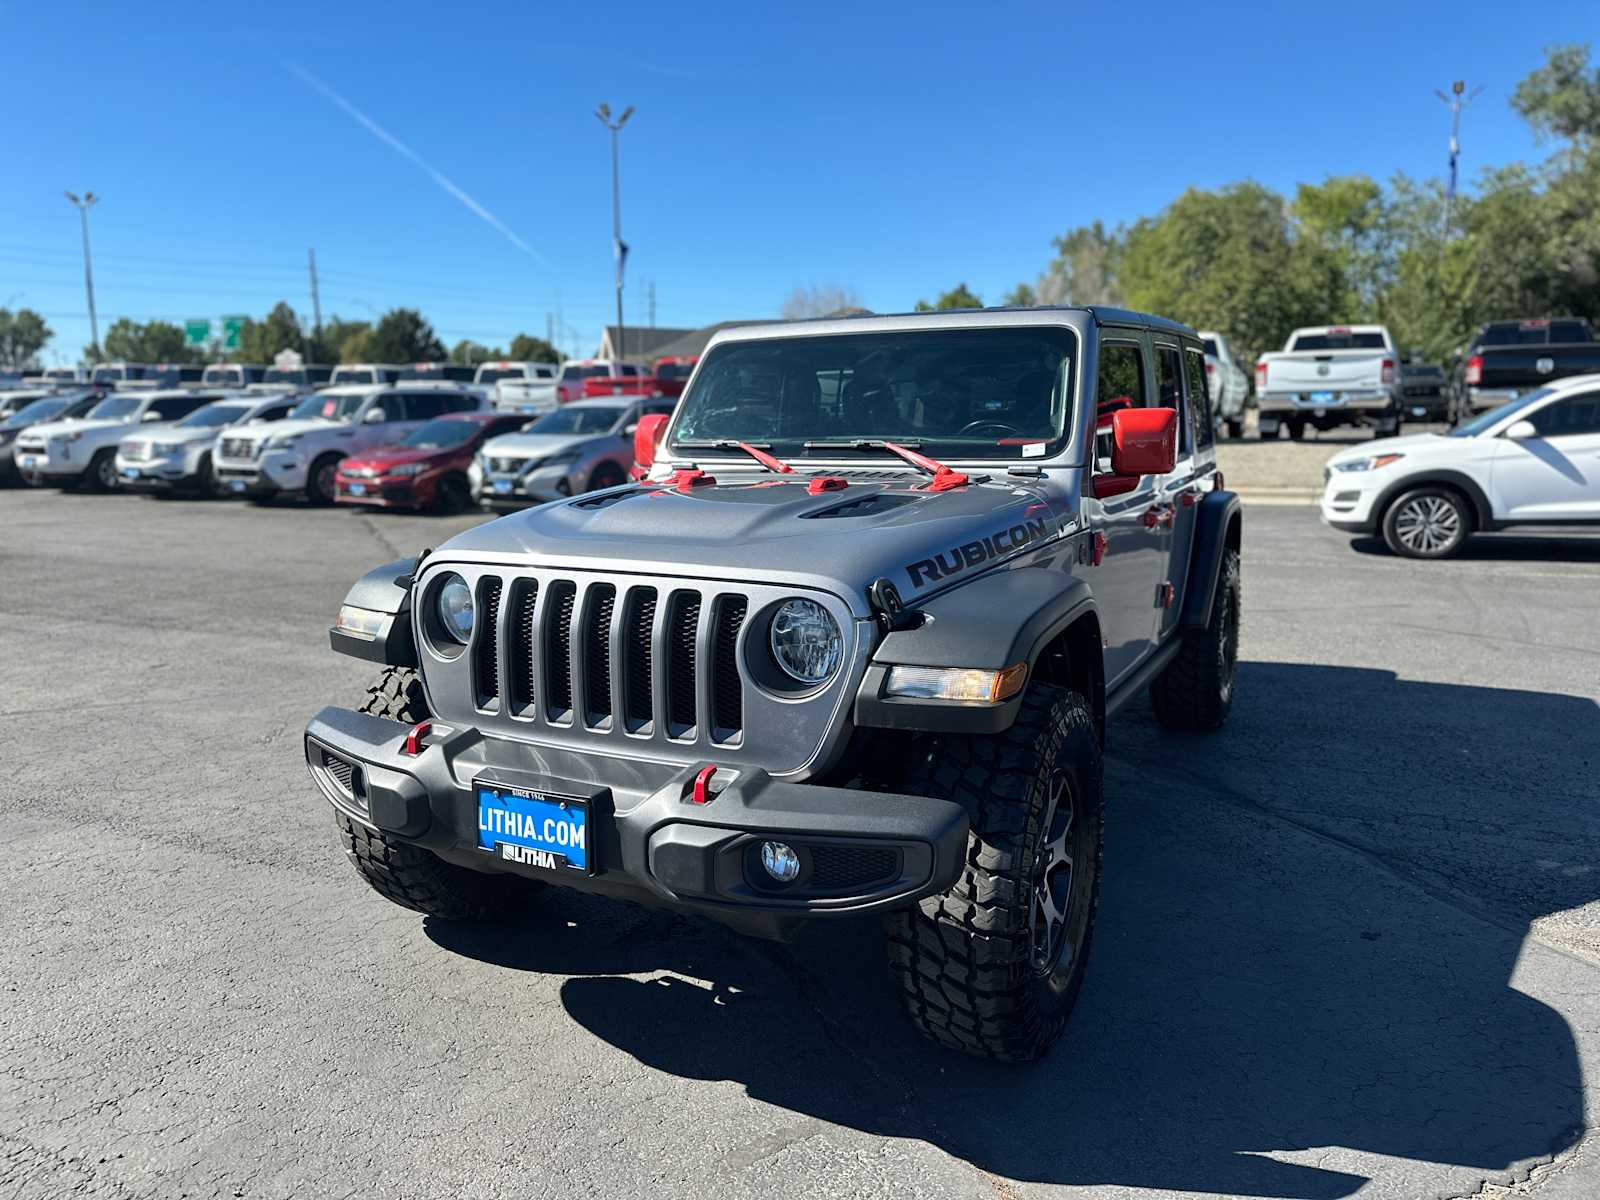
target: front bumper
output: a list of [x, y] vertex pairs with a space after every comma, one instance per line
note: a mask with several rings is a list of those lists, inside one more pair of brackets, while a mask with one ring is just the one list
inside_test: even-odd
[[119, 451], [115, 460], [119, 488], [134, 491], [168, 491], [198, 486], [199, 481], [199, 455], [182, 452], [158, 458], [130, 459]]
[[13, 453], [13, 462], [19, 474], [30, 482], [59, 483], [81, 478], [88, 469], [89, 458], [73, 456], [69, 448], [58, 448], [60, 453], [52, 454], [51, 448], [34, 446], [29, 448], [17, 447]]
[[257, 459], [217, 459], [215, 468], [219, 487], [222, 491], [259, 497], [266, 497], [303, 491], [306, 483], [307, 464], [299, 460], [292, 450], [267, 452]]
[[[416, 477], [403, 478], [363, 477], [354, 479], [341, 474], [337, 479], [335, 501], [341, 504], [386, 508], [422, 508], [424, 501], [419, 494]], [[359, 493], [350, 489], [361, 488]]]
[[[347, 817], [469, 869], [513, 874], [659, 906], [701, 913], [751, 933], [782, 937], [807, 918], [898, 908], [950, 887], [964, 864], [969, 815], [949, 800], [785, 782], [757, 769], [720, 769], [711, 778], [709, 803], [693, 803], [694, 781], [706, 764], [683, 766], [526, 745], [470, 728], [434, 724], [419, 755], [403, 753], [408, 726], [332, 706], [312, 717], [303, 740], [309, 771], [324, 798]], [[477, 780], [587, 800], [593, 873], [527, 866], [478, 847]], [[796, 850], [805, 866], [795, 883], [780, 889], [762, 874], [751, 849], [767, 838], [782, 840]]]
[[1377, 502], [1386, 487], [1393, 482], [1393, 474], [1381, 468], [1375, 471], [1341, 472], [1324, 469], [1327, 476], [1320, 506], [1322, 520], [1331, 527], [1345, 532], [1371, 534], [1377, 532]]
[[572, 479], [576, 471], [570, 466], [559, 466], [534, 470], [518, 476], [488, 473], [483, 476], [478, 493], [478, 500], [482, 506], [492, 509], [511, 509], [569, 497], [577, 493], [578, 488]]

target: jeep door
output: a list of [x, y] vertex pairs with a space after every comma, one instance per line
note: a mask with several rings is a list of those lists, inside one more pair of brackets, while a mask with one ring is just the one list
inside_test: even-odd
[[1160, 630], [1164, 639], [1178, 627], [1192, 548], [1196, 518], [1195, 505], [1210, 483], [1209, 477], [1215, 465], [1215, 424], [1203, 353], [1198, 347], [1184, 346], [1164, 337], [1157, 337], [1155, 349], [1159, 403], [1176, 409], [1179, 416], [1179, 446], [1174, 471], [1161, 480], [1158, 518], [1167, 538], [1167, 571], [1158, 586], [1158, 602], [1161, 606]]
[[[1131, 672], [1151, 651], [1158, 631], [1157, 585], [1166, 577], [1168, 541], [1165, 529], [1151, 519], [1161, 502], [1158, 477], [1146, 475], [1131, 492], [1103, 499], [1093, 498], [1086, 501], [1092, 527], [1107, 537], [1105, 558], [1090, 576], [1102, 626], [1106, 683], [1108, 689]], [[1121, 408], [1149, 406], [1151, 372], [1145, 337], [1135, 330], [1105, 329], [1099, 344], [1096, 390], [1095, 475], [1111, 471], [1111, 415]]]

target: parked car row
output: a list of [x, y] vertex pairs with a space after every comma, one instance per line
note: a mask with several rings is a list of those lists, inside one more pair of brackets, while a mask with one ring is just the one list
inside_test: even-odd
[[0, 424], [0, 471], [26, 484], [170, 494], [247, 496], [258, 501], [294, 495], [315, 504], [341, 503], [396, 508], [460, 510], [476, 503], [497, 511], [623, 484], [633, 466], [633, 435], [642, 416], [670, 414], [677, 400], [660, 397], [625, 397], [579, 400], [535, 416], [494, 410], [485, 390], [472, 384], [416, 377], [294, 393], [246, 388], [81, 389], [35, 396]]

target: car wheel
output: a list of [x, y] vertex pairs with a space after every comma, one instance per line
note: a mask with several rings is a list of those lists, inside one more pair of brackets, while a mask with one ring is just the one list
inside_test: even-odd
[[1402, 494], [1389, 506], [1382, 520], [1381, 529], [1384, 541], [1394, 553], [1410, 558], [1433, 559], [1445, 558], [1457, 553], [1472, 530], [1473, 517], [1469, 507], [1459, 494], [1446, 488], [1422, 487]]
[[[484, 920], [503, 914], [516, 900], [538, 884], [509, 875], [480, 873], [447, 862], [426, 850], [398, 840], [336, 811], [335, 817], [344, 851], [355, 870], [375, 891], [393, 903], [441, 920]], [[415, 669], [388, 667], [370, 687], [360, 712], [410, 725], [428, 718], [429, 713]]]
[[929, 1038], [966, 1053], [1019, 1062], [1040, 1057], [1062, 1032], [1082, 984], [1099, 898], [1103, 841], [1101, 753], [1092, 711], [1080, 693], [1036, 683], [1026, 694], [1013, 727], [998, 735], [944, 736], [928, 741], [903, 785], [910, 793], [951, 798], [967, 807], [971, 820], [963, 874], [948, 890], [888, 917], [890, 963], [910, 1020]]
[[115, 462], [115, 448], [107, 448], [99, 451], [93, 456], [89, 469], [85, 472], [84, 481], [89, 490], [103, 493], [113, 491], [117, 485], [117, 476]]
[[618, 486], [626, 482], [625, 473], [614, 463], [606, 462], [599, 465], [590, 476], [587, 487], [587, 491], [596, 491]]
[[459, 475], [447, 475], [437, 484], [436, 503], [439, 510], [446, 514], [456, 514], [464, 511], [473, 506], [473, 499], [470, 487], [465, 478]]
[[332, 503], [335, 496], [338, 465], [342, 457], [335, 453], [327, 453], [314, 461], [307, 474], [306, 491], [307, 500], [314, 506], [325, 506]]
[[1291, 440], [1298, 441], [1303, 439], [1305, 431], [1305, 421], [1302, 419], [1297, 419], [1287, 422], [1288, 430]]
[[215, 498], [222, 494], [210, 452], [204, 452], [200, 460], [196, 484], [196, 492], [199, 497], [210, 499]]
[[1202, 629], [1184, 631], [1179, 652], [1151, 684], [1150, 693], [1155, 719], [1165, 728], [1188, 731], [1214, 731], [1226, 723], [1234, 693], [1240, 628], [1241, 560], [1238, 550], [1229, 549], [1224, 552], [1209, 624]]
[[1242, 419], [1227, 419], [1226, 424], [1227, 436], [1231, 439], [1239, 439], [1243, 437], [1244, 423]]

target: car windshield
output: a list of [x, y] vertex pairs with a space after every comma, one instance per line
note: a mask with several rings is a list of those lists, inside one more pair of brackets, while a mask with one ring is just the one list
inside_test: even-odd
[[607, 431], [617, 422], [626, 410], [622, 406], [602, 406], [564, 407], [547, 414], [524, 427], [524, 432], [535, 434], [587, 434]]
[[273, 368], [267, 370], [264, 374], [262, 382], [269, 383], [279, 383], [300, 384], [306, 382], [306, 374], [304, 370], [296, 369], [281, 369]]
[[200, 428], [225, 426], [241, 419], [250, 410], [248, 405], [221, 403], [213, 403], [197, 410], [176, 424], [180, 428]]
[[892, 442], [923, 449], [937, 457], [1000, 460], [1042, 457], [1059, 448], [1071, 427], [1073, 362], [1077, 349], [1077, 337], [1068, 329], [1040, 327], [910, 331], [733, 342], [718, 347], [706, 358], [682, 402], [674, 426], [674, 444], [744, 441], [769, 447], [780, 456], [836, 456], [853, 441]]
[[131, 416], [138, 408], [141, 402], [141, 397], [137, 395], [111, 395], [102, 400], [89, 414], [92, 419], [121, 419]]
[[369, 384], [378, 382], [372, 370], [346, 370], [340, 369], [334, 373], [332, 382], [336, 384]]
[[485, 367], [479, 369], [476, 381], [481, 384], [489, 384], [497, 382], [503, 379], [523, 379], [527, 377], [525, 369], [520, 367], [502, 368], [491, 368]]
[[27, 404], [0, 422], [0, 429], [12, 429], [47, 420], [62, 412], [67, 406], [67, 400], [51, 397], [37, 399]]
[[1202, 342], [1205, 355], [1206, 354], [1214, 357], [1218, 357], [1218, 349], [1215, 339], [1207, 338]]
[[224, 384], [241, 382], [243, 377], [243, 371], [236, 367], [207, 367], [202, 376], [202, 382], [208, 384]]
[[291, 412], [291, 419], [324, 419], [343, 422], [351, 420], [366, 398], [366, 393], [342, 394], [319, 393], [308, 397]]
[[444, 449], [466, 444], [482, 427], [478, 423], [447, 418], [430, 421], [420, 427], [403, 440], [402, 445], [415, 448]]
[[1299, 335], [1295, 340], [1292, 349], [1296, 352], [1326, 350], [1366, 349], [1385, 349], [1384, 340], [1382, 333], [1373, 332], [1328, 331], [1320, 333]]
[[101, 367], [94, 370], [90, 381], [97, 383], [114, 383], [134, 376], [135, 372], [129, 371], [125, 372], [123, 368]]
[[1498, 406], [1451, 430], [1448, 436], [1455, 437], [1476, 437], [1504, 419], [1551, 395], [1551, 389], [1542, 387], [1514, 401]]
[[399, 372], [398, 378], [402, 380], [438, 380], [442, 379], [460, 382], [468, 382], [473, 379], [474, 368], [468, 366], [449, 364], [430, 363], [415, 365], [404, 369]]

